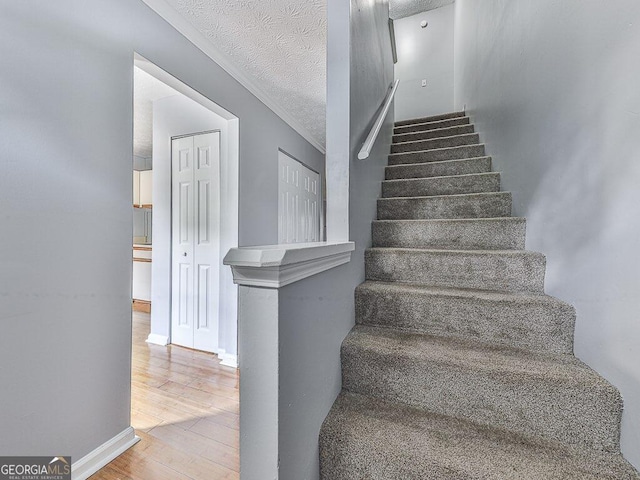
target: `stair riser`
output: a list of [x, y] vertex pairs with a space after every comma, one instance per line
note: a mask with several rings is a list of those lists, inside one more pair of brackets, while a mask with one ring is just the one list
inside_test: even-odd
[[511, 195], [507, 192], [492, 194], [487, 194], [452, 196], [407, 198], [391, 198], [378, 200], [378, 220], [425, 219], [462, 219], [507, 217], [511, 215]]
[[454, 136], [474, 133], [474, 125], [463, 125], [454, 127], [421, 131], [404, 134], [394, 134], [393, 139], [393, 143], [401, 143], [415, 141], [426, 140], [444, 137], [449, 137]]
[[395, 122], [394, 126], [397, 127], [415, 124], [418, 123], [427, 123], [456, 118], [460, 118], [465, 116], [464, 112], [452, 112], [433, 116], [411, 119], [403, 120]]
[[420, 221], [373, 221], [372, 226], [373, 247], [420, 248], [449, 249], [456, 250], [522, 250], [525, 246], [525, 239], [526, 227], [524, 219], [504, 219], [470, 220], [466, 221], [456, 220]]
[[400, 143], [391, 145], [391, 154], [420, 151], [435, 149], [447, 148], [466, 145], [474, 145], [479, 143], [479, 134], [469, 134], [450, 137], [439, 138], [414, 142]]
[[374, 283], [366, 283], [356, 288], [356, 324], [386, 327], [444, 337], [467, 339], [491, 344], [514, 347], [533, 351], [563, 354], [573, 354], [573, 334], [575, 319], [575, 311], [570, 305], [545, 297], [507, 298], [491, 298], [487, 295], [463, 296], [438, 292], [430, 292], [410, 287], [396, 288]]
[[541, 255], [530, 252], [499, 252], [491, 254], [468, 251], [448, 251], [405, 249], [366, 250], [365, 257], [365, 275], [367, 280], [390, 282], [399, 282], [457, 288], [467, 288], [508, 292], [544, 293], [545, 258]]
[[390, 165], [398, 165], [433, 162], [481, 157], [485, 155], [485, 150], [484, 145], [473, 145], [469, 146], [465, 146], [415, 152], [390, 155], [388, 161]]
[[440, 176], [465, 175], [467, 174], [486, 173], [491, 171], [491, 157], [482, 157], [480, 158], [429, 163], [403, 166], [394, 166], [386, 168], [386, 180], [418, 178], [424, 178]]
[[488, 173], [486, 174], [456, 176], [419, 179], [414, 179], [387, 181], [383, 182], [382, 187], [382, 194], [384, 198], [397, 197], [406, 197], [446, 195], [451, 195], [473, 193], [487, 193], [500, 191], [500, 173]]
[[435, 413], [463, 419], [508, 430], [529, 437], [544, 438], [576, 446], [614, 452], [619, 448], [619, 423], [621, 416], [621, 399], [613, 388], [608, 389], [580, 386], [566, 382], [551, 382], [545, 377], [524, 375], [502, 372], [498, 375], [480, 365], [476, 370], [462, 369], [448, 363], [418, 361], [389, 352], [383, 355], [344, 341], [342, 352], [343, 388], [348, 391], [414, 406]]
[[457, 118], [427, 123], [418, 123], [394, 128], [394, 135], [399, 134], [411, 133], [415, 132], [431, 130], [435, 130], [470, 124], [470, 119], [467, 117], [461, 117]]

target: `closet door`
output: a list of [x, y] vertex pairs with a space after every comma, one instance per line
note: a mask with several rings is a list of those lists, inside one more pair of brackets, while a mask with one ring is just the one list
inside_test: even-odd
[[320, 217], [321, 213], [320, 202], [320, 194], [321, 188], [320, 175], [280, 150], [279, 154], [278, 217], [278, 240], [280, 244], [303, 243], [320, 242]]
[[194, 148], [193, 137], [184, 137], [172, 140], [172, 265], [171, 342], [180, 345], [193, 348], [194, 312], [194, 223], [195, 218], [194, 203]]
[[220, 145], [218, 132], [173, 139], [172, 144], [172, 325], [171, 339], [172, 343], [205, 351], [216, 352], [218, 347], [219, 276], [220, 261], [219, 254], [219, 157]]
[[220, 223], [219, 214], [220, 195], [219, 182], [219, 132], [193, 136], [195, 161], [194, 170], [195, 203], [194, 246], [194, 285], [195, 289], [194, 302], [194, 329], [193, 346], [197, 349], [207, 351], [217, 351], [219, 298], [219, 227]]

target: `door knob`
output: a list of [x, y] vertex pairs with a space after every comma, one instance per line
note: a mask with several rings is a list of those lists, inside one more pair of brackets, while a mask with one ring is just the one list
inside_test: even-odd
[[185, 258], [187, 256], [187, 252], [184, 252], [183, 255]]

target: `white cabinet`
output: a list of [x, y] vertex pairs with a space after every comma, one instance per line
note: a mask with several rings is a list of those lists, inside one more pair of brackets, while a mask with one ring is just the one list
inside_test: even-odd
[[151, 247], [146, 245], [134, 245], [133, 256], [133, 274], [132, 295], [134, 300], [140, 300], [146, 302], [150, 302], [151, 298]]
[[133, 206], [140, 205], [140, 171], [134, 170], [133, 173]]
[[152, 205], [152, 170], [139, 171], [135, 170], [133, 172], [133, 204], [137, 206], [148, 206]]
[[140, 171], [140, 205], [152, 205], [152, 170], [147, 170], [145, 171]]
[[148, 244], [152, 243], [152, 209], [148, 208], [133, 208], [133, 243]]

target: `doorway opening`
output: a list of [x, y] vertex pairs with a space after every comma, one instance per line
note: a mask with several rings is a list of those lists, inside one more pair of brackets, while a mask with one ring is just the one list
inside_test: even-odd
[[[150, 332], [146, 342], [159, 345], [174, 343], [172, 327], [176, 326], [172, 319], [177, 312], [173, 303], [180, 278], [172, 268], [175, 240], [173, 226], [178, 197], [173, 192], [172, 139], [190, 136], [204, 132], [216, 132], [216, 167], [209, 170], [213, 172], [215, 186], [211, 183], [208, 200], [210, 226], [215, 234], [215, 242], [209, 242], [209, 246], [216, 251], [210, 255], [215, 262], [207, 272], [210, 292], [208, 324], [215, 337], [204, 350], [217, 354], [223, 365], [237, 367], [237, 291], [230, 269], [222, 267], [221, 261], [228, 250], [238, 246], [238, 171], [239, 137], [238, 118], [141, 56], [136, 55], [134, 60], [136, 75], [143, 84], [138, 90], [143, 93], [155, 90], [150, 85], [161, 84], [170, 89], [172, 94], [162, 93], [152, 101], [151, 128], [152, 200], [152, 238], [150, 297], [151, 305]], [[191, 286], [198, 286], [193, 280]]]
[[[169, 468], [196, 479], [196, 473], [218, 470], [232, 478], [239, 470], [239, 408], [237, 338], [237, 289], [229, 269], [222, 266], [222, 259], [229, 249], [238, 246], [238, 182], [239, 120], [227, 111], [141, 56], [134, 55], [134, 182], [133, 322], [131, 422], [154, 469], [165, 471], [165, 458], [183, 459]], [[134, 448], [119, 458], [113, 468], [138, 468]], [[178, 261], [178, 256], [192, 260], [189, 267]], [[185, 158], [182, 151], [190, 141], [190, 154]], [[183, 251], [186, 246], [184, 240], [191, 240], [189, 250]], [[188, 322], [192, 333], [184, 333]]]

